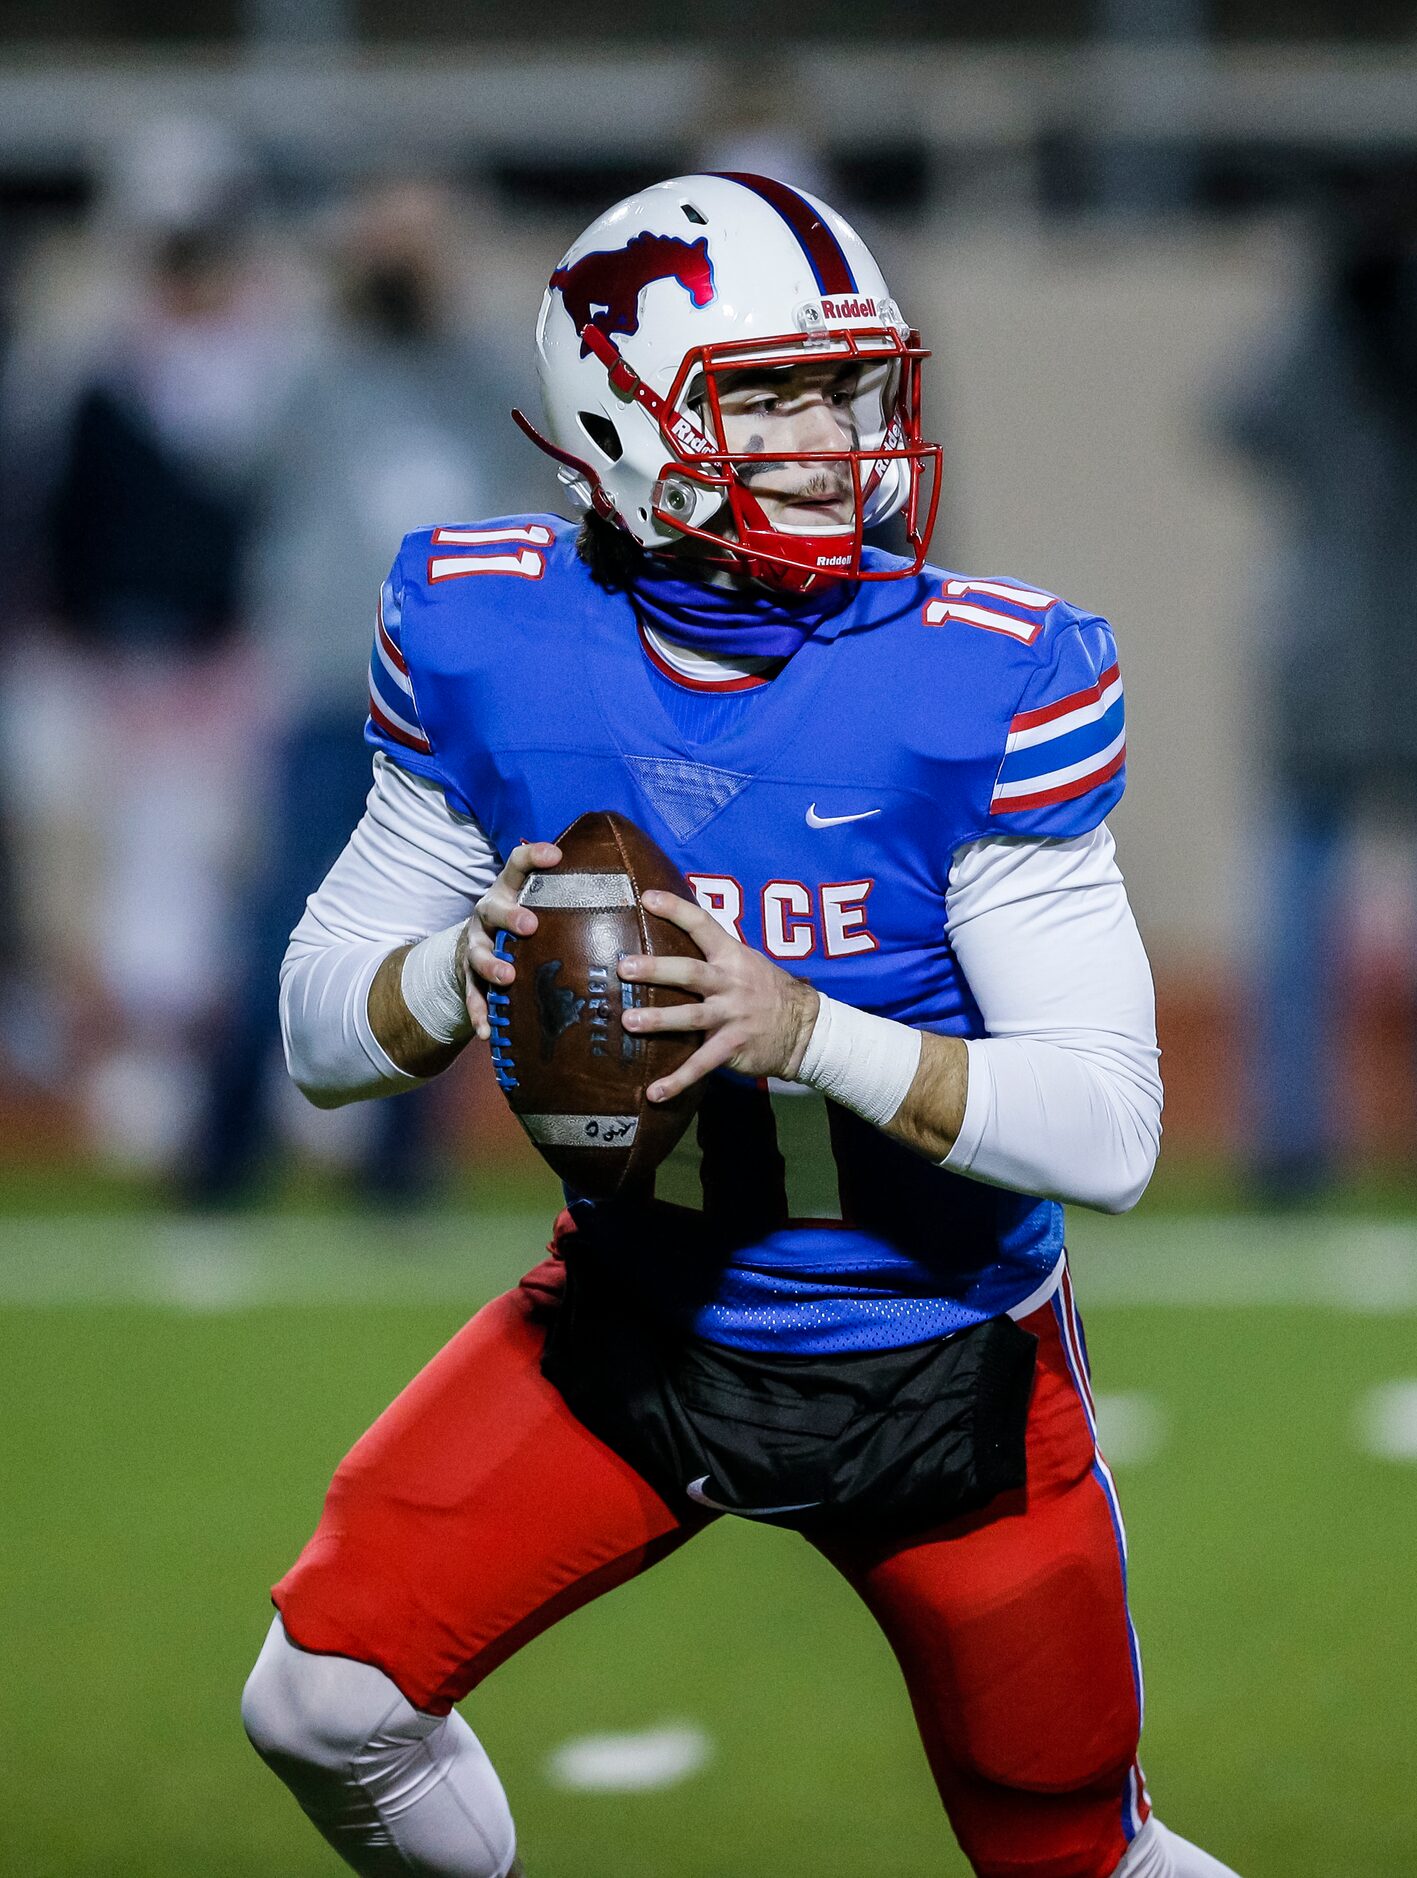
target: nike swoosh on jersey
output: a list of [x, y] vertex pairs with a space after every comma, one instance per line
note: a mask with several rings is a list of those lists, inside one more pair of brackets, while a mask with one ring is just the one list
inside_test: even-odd
[[826, 816], [818, 815], [814, 801], [806, 811], [806, 821], [808, 826], [815, 829], [821, 829], [872, 817], [881, 813], [881, 808], [876, 808], [847, 815]]
[[685, 1489], [688, 1496], [698, 1503], [715, 1510], [747, 1517], [755, 1517], [777, 1515], [809, 1509], [823, 1503], [818, 1501], [766, 1507], [748, 1508], [727, 1505], [712, 1498], [703, 1490], [710, 1477], [706, 1474], [690, 1482]]

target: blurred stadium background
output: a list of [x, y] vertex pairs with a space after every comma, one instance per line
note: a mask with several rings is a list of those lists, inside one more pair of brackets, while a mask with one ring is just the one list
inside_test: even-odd
[[[624, 0], [610, 22], [552, 0], [531, 21], [407, 0], [0, 0], [0, 1374], [7, 1489], [0, 1745], [10, 1790], [0, 1870], [30, 1878], [336, 1870], [241, 1740], [235, 1698], [266, 1623], [262, 1593], [312, 1526], [326, 1476], [349, 1441], [468, 1312], [532, 1261], [557, 1200], [472, 1052], [439, 1088], [382, 1114], [307, 1111], [281, 1082], [271, 1011], [282, 935], [360, 806], [363, 678], [375, 589], [405, 528], [555, 503], [555, 490], [504, 414], [533, 395], [529, 330], [549, 267], [593, 212], [644, 181], [693, 167], [766, 169], [827, 195], [861, 225], [936, 351], [929, 414], [948, 466], [934, 559], [1043, 584], [1108, 613], [1120, 630], [1132, 722], [1131, 785], [1116, 833], [1158, 979], [1168, 1101], [1164, 1166], [1136, 1216], [1073, 1222], [1108, 1438], [1128, 1506], [1151, 1710], [1143, 1751], [1161, 1812], [1251, 1878], [1393, 1878], [1417, 1872], [1417, 1647], [1417, 1193], [1412, 1154], [1417, 872], [1417, 12], [1408, 0], [963, 0], [947, 9], [823, 0], [791, 27], [738, 0], [698, 18]], [[512, 1793], [530, 1870], [579, 1878], [958, 1873], [892, 1665], [864, 1615], [796, 1541], [729, 1523], [504, 1667], [472, 1705]]]

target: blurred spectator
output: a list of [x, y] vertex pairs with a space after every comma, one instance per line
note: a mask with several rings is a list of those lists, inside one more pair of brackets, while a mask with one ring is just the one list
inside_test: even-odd
[[[451, 196], [429, 185], [380, 186], [340, 218], [331, 263], [337, 295], [337, 321], [297, 385], [275, 441], [271, 478], [250, 561], [249, 604], [261, 686], [275, 713], [263, 769], [270, 784], [221, 1034], [212, 1060], [206, 1113], [190, 1191], [195, 1202], [214, 1205], [240, 1195], [260, 1167], [271, 1134], [269, 1073], [276, 1059], [278, 966], [301, 908], [358, 821], [370, 781], [370, 756], [362, 737], [377, 594], [404, 532], [432, 521], [471, 520], [536, 504], [538, 463], [508, 421], [515, 393], [488, 342], [460, 329], [476, 287], [464, 277], [476, 248], [462, 246], [468, 224]], [[378, 1106], [365, 1119], [375, 1138], [358, 1165], [370, 1198], [391, 1200], [426, 1185], [430, 1113], [445, 1093], [430, 1088]]]
[[198, 1033], [219, 975], [238, 779], [254, 691], [241, 665], [239, 575], [269, 424], [293, 355], [292, 326], [269, 293], [251, 215], [250, 179], [232, 166], [227, 142], [186, 125], [168, 141], [159, 126], [116, 157], [96, 215], [28, 304], [29, 325], [6, 385], [8, 446], [17, 467], [6, 489], [4, 553], [10, 628], [31, 635], [6, 684], [12, 720], [31, 729], [20, 771], [44, 875], [37, 897], [61, 908], [55, 978], [85, 1015], [78, 1062], [66, 1064], [97, 1149], [112, 1158], [155, 1169], [173, 1166], [190, 1139]]
[[253, 492], [245, 472], [250, 463], [251, 381], [259, 372], [266, 338], [246, 323], [230, 251], [230, 231], [220, 227], [170, 234], [152, 256], [149, 302], [141, 325], [81, 390], [63, 444], [45, 532], [47, 587], [53, 606], [77, 643], [140, 660], [207, 654], [228, 643], [237, 623], [237, 577]]
[[1270, 816], [1260, 855], [1268, 877], [1260, 914], [1256, 1028], [1256, 1172], [1263, 1191], [1276, 1203], [1299, 1199], [1331, 1178], [1337, 1145], [1339, 1045], [1346, 921], [1343, 866], [1357, 819], [1377, 806], [1417, 808], [1417, 635], [1405, 600], [1417, 579], [1417, 174], [1409, 164], [1380, 174], [1351, 190], [1321, 251], [1313, 286], [1289, 329], [1269, 340], [1243, 373], [1225, 413], [1229, 440], [1276, 483], [1283, 509], [1283, 551], [1274, 570], [1261, 640], [1260, 725], [1270, 793]]
[[[28, 981], [27, 949], [22, 925], [9, 800], [8, 777], [0, 773], [0, 1064], [7, 1079], [23, 1073], [44, 1074], [47, 1051], [41, 1029], [30, 1021], [35, 1002], [34, 989]], [[9, 337], [9, 283], [4, 270], [0, 268], [0, 362], [4, 357]], [[0, 253], [0, 262], [9, 258]]]

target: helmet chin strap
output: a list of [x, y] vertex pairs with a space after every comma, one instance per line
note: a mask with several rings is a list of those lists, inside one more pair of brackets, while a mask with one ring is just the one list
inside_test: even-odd
[[554, 444], [537, 429], [520, 409], [514, 407], [511, 413], [513, 422], [533, 444], [566, 469], [574, 472], [575, 479], [585, 483], [591, 505], [595, 512], [608, 520], [618, 520], [615, 508], [603, 488], [593, 467], [580, 458]]
[[635, 372], [609, 337], [593, 324], [586, 324], [581, 333], [583, 344], [606, 368], [612, 388], [645, 408], [661, 430], [686, 457], [713, 461], [716, 451], [707, 434], [684, 413], [675, 409]]

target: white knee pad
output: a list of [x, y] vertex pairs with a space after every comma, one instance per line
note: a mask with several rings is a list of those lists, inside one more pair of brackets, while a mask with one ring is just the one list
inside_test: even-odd
[[1139, 1833], [1115, 1871], [1114, 1878], [1238, 1878], [1234, 1872], [1203, 1851], [1178, 1837], [1153, 1816]]
[[383, 1671], [348, 1658], [311, 1654], [291, 1644], [277, 1616], [244, 1690], [241, 1715], [251, 1741], [337, 1852], [366, 1878], [407, 1878], [410, 1872], [437, 1878], [506, 1878], [515, 1858], [515, 1836], [507, 1800], [489, 1759], [467, 1724], [455, 1712], [444, 1719], [413, 1708]]

